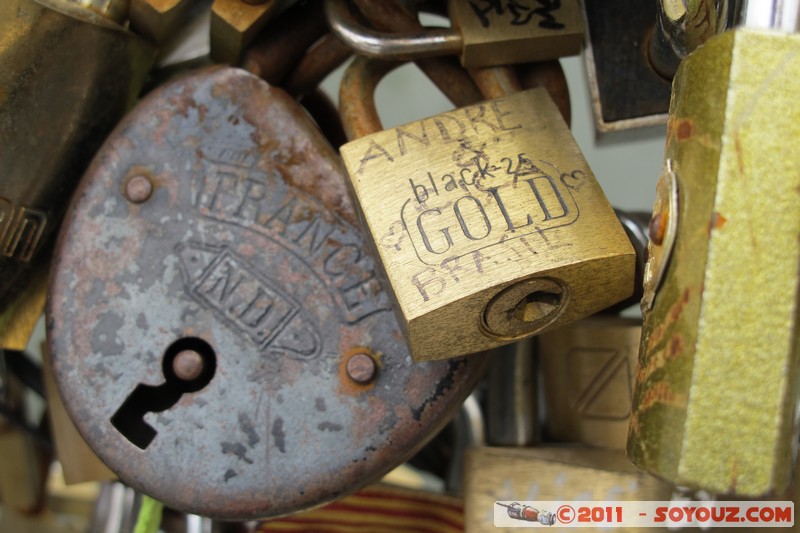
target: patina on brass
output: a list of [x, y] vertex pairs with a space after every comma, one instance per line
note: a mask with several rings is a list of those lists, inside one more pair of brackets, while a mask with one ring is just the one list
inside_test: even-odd
[[210, 45], [212, 58], [216, 61], [237, 64], [241, 57], [243, 50], [253, 41], [260, 29], [273, 19], [291, 2], [287, 0], [267, 0], [257, 4], [246, 2], [242, 0], [215, 0], [212, 6], [212, 12], [210, 33], [211, 39]]
[[579, 54], [583, 43], [584, 27], [580, 6], [578, 0], [567, 0], [551, 3], [547, 7], [540, 2], [518, 2], [516, 6], [508, 6], [503, 2], [450, 0], [448, 7], [453, 26], [460, 31], [462, 45], [461, 62], [464, 67], [471, 67], [540, 61]]
[[[20, 350], [26, 346], [33, 327], [43, 310], [49, 257], [55, 233], [76, 183], [92, 155], [116, 122], [133, 102], [155, 57], [155, 51], [142, 40], [98, 12], [67, 1], [39, 0], [11, 0], [0, 2], [0, 335], [0, 348]], [[109, 9], [120, 3], [104, 2]]]
[[713, 37], [684, 61], [674, 81], [665, 159], [671, 161], [678, 183], [677, 233], [660, 288], [654, 294], [652, 310], [643, 305], [644, 327], [627, 454], [639, 467], [679, 485], [740, 496], [761, 496], [782, 491], [788, 485], [792, 466], [792, 444], [798, 440], [795, 422], [798, 369], [798, 271], [800, 264], [800, 164], [795, 147], [800, 136], [800, 109], [798, 98], [800, 35], [742, 29]]
[[415, 360], [443, 359], [491, 348], [587, 316], [627, 297], [633, 290], [635, 252], [560, 115], [545, 89], [533, 89], [365, 136], [340, 148], [350, 183], [396, 303], [396, 309]]
[[138, 33], [157, 43], [161, 43], [171, 36], [193, 4], [192, 0], [130, 0], [130, 13], [131, 27]]

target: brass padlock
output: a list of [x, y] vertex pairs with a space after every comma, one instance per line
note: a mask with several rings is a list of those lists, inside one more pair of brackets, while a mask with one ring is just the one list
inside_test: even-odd
[[417, 451], [456, 411], [484, 369], [485, 357], [413, 365], [385, 293], [379, 283], [348, 199], [341, 161], [290, 95], [239, 69], [215, 68], [175, 80], [149, 93], [109, 138], [85, 176], [61, 234], [49, 296], [48, 333], [55, 375], [66, 407], [88, 444], [126, 483], [177, 509], [215, 517], [244, 518], [285, 514], [335, 499], [376, 479]]
[[[518, 531], [510, 528], [495, 528], [494, 513], [498, 501], [540, 501], [613, 500], [617, 501], [646, 500], [664, 501], [670, 499], [672, 488], [665, 483], [636, 470], [629, 462], [621, 450], [607, 450], [578, 447], [501, 448], [478, 447], [468, 450], [466, 455], [465, 522], [467, 532], [506, 531]], [[615, 528], [605, 525], [603, 531], [637, 531], [632, 529]], [[556, 513], [557, 509], [539, 509], [544, 512]], [[520, 522], [520, 526], [533, 524]]]
[[104, 14], [120, 19], [120, 2], [106, 2], [100, 13], [66, 1], [9, 0], [0, 2], [0, 31], [5, 43], [0, 49], [0, 224], [0, 348], [23, 350], [27, 344], [32, 330], [44, 307], [45, 287], [54, 237], [77, 181], [105, 136], [136, 98], [146, 75], [155, 58], [155, 49]]
[[[678, 484], [717, 493], [758, 497], [782, 491], [788, 484], [798, 437], [796, 410], [800, 374], [798, 340], [798, 270], [800, 266], [800, 163], [793, 149], [800, 137], [800, 107], [796, 98], [800, 67], [800, 34], [761, 30], [747, 27], [713, 37], [682, 62], [674, 81], [664, 168], [659, 182], [651, 234], [650, 258], [645, 276], [644, 327], [627, 454], [638, 467]], [[789, 22], [794, 31], [797, 17], [772, 14], [768, 20]], [[757, 379], [744, 378], [744, 369], [755, 369]], [[757, 4], [754, 9], [774, 7], [772, 3]]]
[[545, 414], [544, 428], [545, 436], [551, 441], [580, 443], [585, 445], [624, 450], [627, 436], [637, 364], [641, 325], [641, 320], [610, 315], [597, 315], [545, 333], [536, 338], [545, 400]]
[[340, 107], [349, 138], [360, 137], [341, 148], [351, 187], [397, 311], [413, 357], [418, 361], [445, 358], [474, 352], [505, 344], [599, 311], [633, 293], [634, 252], [624, 232], [551, 99], [543, 89], [533, 89], [380, 132], [371, 93], [385, 68], [373, 59], [357, 58], [349, 67], [342, 84]]
[[517, 0], [509, 2], [493, 0], [451, 0], [448, 4], [452, 28], [428, 28], [423, 32], [395, 33], [380, 33], [363, 26], [349, 12], [346, 0], [326, 0], [325, 7], [329, 23], [333, 31], [348, 45], [362, 55], [389, 60], [409, 60], [446, 55], [458, 55], [463, 66], [468, 68], [540, 61], [579, 54], [583, 41], [583, 21], [578, 0], [546, 1]]

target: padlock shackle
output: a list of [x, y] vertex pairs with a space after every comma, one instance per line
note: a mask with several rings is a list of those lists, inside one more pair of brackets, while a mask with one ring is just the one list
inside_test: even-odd
[[387, 74], [404, 63], [383, 61], [362, 56], [356, 56], [345, 71], [340, 87], [339, 100], [339, 108], [343, 126], [348, 139], [353, 140], [382, 130], [381, 122], [374, 101], [374, 92], [381, 79]]
[[452, 29], [428, 28], [421, 32], [396, 33], [388, 34], [369, 29], [360, 24], [348, 9], [347, 0], [324, 0], [325, 15], [332, 32], [360, 55], [387, 60], [408, 61], [425, 58], [461, 54], [463, 46], [462, 36]]
[[[374, 101], [374, 95], [378, 84], [384, 76], [405, 62], [386, 61], [358, 55], [350, 64], [346, 70], [340, 85], [339, 106], [343, 124], [348, 139], [352, 140], [383, 130]], [[469, 69], [470, 75], [477, 85], [485, 99], [497, 98], [520, 91], [522, 87], [515, 73], [508, 67], [486, 67]]]
[[313, 91], [328, 75], [350, 58], [352, 50], [332, 33], [328, 33], [310, 47], [296, 64], [294, 68], [286, 78], [282, 85], [287, 92], [294, 96], [301, 96]]

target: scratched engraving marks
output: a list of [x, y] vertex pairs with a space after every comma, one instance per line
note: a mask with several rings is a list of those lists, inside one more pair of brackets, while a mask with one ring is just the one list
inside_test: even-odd
[[575, 373], [576, 381], [574, 388], [570, 388], [571, 399], [581, 417], [588, 419], [609, 420], [626, 420], [630, 416], [632, 399], [632, 381], [633, 375], [627, 354], [623, 350], [612, 348], [573, 347], [567, 355], [570, 367], [582, 370]]
[[292, 251], [327, 284], [349, 323], [357, 323], [367, 317], [390, 309], [390, 304], [376, 276], [372, 258], [366, 253], [360, 240], [356, 240], [340, 219], [328, 211], [319, 209], [300, 191], [275, 185], [281, 177], [267, 174], [250, 168], [253, 161], [231, 149], [221, 149], [214, 160], [210, 160], [206, 172], [195, 175], [192, 184], [193, 205], [203, 216], [235, 225], [268, 237], [287, 249]]
[[45, 213], [36, 209], [14, 205], [10, 200], [0, 197], [0, 255], [23, 262], [30, 262], [38, 246], [47, 223], [47, 217]]
[[[420, 261], [431, 266], [440, 264], [443, 257], [452, 260], [519, 238], [572, 224], [579, 218], [579, 210], [571, 191], [585, 178], [579, 169], [563, 176], [553, 164], [544, 161], [534, 164], [526, 154], [520, 153], [513, 158], [500, 157], [500, 165], [493, 164], [485, 152], [479, 152], [468, 162], [459, 164], [457, 170], [445, 173], [435, 178], [431, 171], [420, 184], [408, 179], [414, 195], [403, 205], [401, 212], [402, 221]], [[509, 203], [506, 199], [524, 196], [526, 201]], [[457, 151], [455, 159], [461, 157]]]
[[180, 244], [175, 247], [180, 257], [187, 290], [199, 302], [211, 308], [232, 328], [248, 337], [263, 351], [270, 349], [301, 359], [312, 359], [320, 354], [322, 343], [320, 335], [313, 324], [301, 311], [300, 305], [291, 296], [280, 289], [280, 284], [259, 273], [251, 266], [224, 247], [218, 249], [197, 243]]
[[557, 19], [561, 5], [561, 0], [470, 0], [469, 4], [474, 14], [484, 28], [488, 28], [493, 24], [509, 24], [513, 26], [524, 26], [530, 24], [537, 24], [539, 28], [554, 30], [564, 29], [564, 24]]

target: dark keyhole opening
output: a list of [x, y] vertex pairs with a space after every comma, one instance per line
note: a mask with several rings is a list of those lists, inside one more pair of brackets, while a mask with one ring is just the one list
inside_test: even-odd
[[169, 409], [175, 405], [183, 394], [196, 392], [207, 386], [216, 372], [216, 355], [210, 344], [200, 338], [186, 337], [178, 340], [168, 347], [162, 359], [162, 371], [166, 381], [158, 386], [139, 384], [127, 398], [111, 418], [112, 425], [127, 439], [133, 444], [142, 449], [146, 449], [156, 436], [157, 431], [144, 420], [144, 415], [149, 412], [158, 413]]
[[562, 294], [544, 291], [535, 291], [522, 298], [514, 310], [514, 317], [518, 320], [525, 322], [532, 322], [544, 317], [560, 306], [561, 298]]

